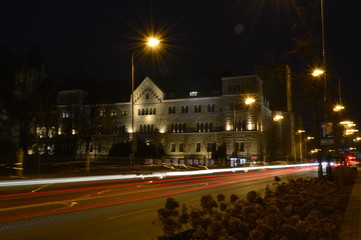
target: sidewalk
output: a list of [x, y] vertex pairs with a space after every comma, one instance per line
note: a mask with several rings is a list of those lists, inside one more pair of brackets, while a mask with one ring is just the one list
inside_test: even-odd
[[358, 168], [356, 180], [353, 187], [352, 191], [347, 208], [345, 214], [339, 237], [340, 240], [361, 240], [361, 172], [360, 174], [361, 168]]

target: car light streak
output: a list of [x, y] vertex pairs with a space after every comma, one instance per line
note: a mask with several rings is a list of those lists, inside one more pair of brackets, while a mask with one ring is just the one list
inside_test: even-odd
[[[73, 211], [83, 210], [91, 208], [103, 207], [111, 205], [121, 204], [131, 202], [161, 197], [183, 193], [194, 191], [211, 188], [224, 186], [225, 185], [233, 184], [243, 182], [257, 180], [259, 180], [267, 178], [278, 175], [276, 174], [272, 174], [274, 175], [266, 174], [268, 175], [264, 175], [256, 176], [252, 178], [242, 179], [230, 181], [225, 181], [220, 183], [209, 185], [202, 185], [196, 188], [188, 188], [180, 190], [176, 190], [172, 191], [164, 192], [158, 194], [154, 194], [147, 196], [141, 196], [128, 198], [126, 199], [109, 202], [101, 202], [83, 205], [78, 205], [71, 209], [66, 209], [58, 213], [63, 213]], [[283, 173], [286, 174], [302, 171], [299, 169], [295, 169], [294, 171], [290, 171]]]
[[[207, 176], [196, 176], [181, 178], [152, 181], [143, 182], [141, 187], [137, 187], [141, 183], [137, 182], [93, 187], [87, 187], [63, 190], [65, 189], [58, 190], [27, 193], [33, 196], [44, 197], [48, 201], [45, 203], [41, 202], [35, 203], [27, 200], [28, 205], [24, 205], [23, 201], [19, 201], [12, 204], [18, 204], [21, 206], [10, 206], [0, 209], [0, 213], [4, 217], [0, 217], [0, 222], [4, 222], [13, 221], [26, 218], [31, 218], [86, 209], [113, 205], [149, 199], [205, 189], [243, 182], [256, 180], [298, 172], [307, 171], [315, 168], [313, 167], [305, 167], [303, 168], [275, 169], [264, 171], [254, 171], [245, 173], [222, 174]], [[25, 193], [11, 194], [1, 196], [3, 200], [7, 200], [3, 197], [14, 198], [23, 197]], [[89, 194], [82, 196], [75, 197], [75, 195], [84, 194], [78, 190], [87, 191]], [[23, 209], [27, 211], [13, 213], [10, 211]], [[61, 198], [67, 197], [69, 199], [59, 200], [57, 194], [61, 194]], [[63, 195], [64, 192], [69, 193], [69, 196]], [[43, 199], [33, 199], [33, 201], [40, 201]], [[103, 188], [103, 192], [98, 190]], [[55, 200], [51, 201], [52, 197]]]
[[[142, 186], [153, 183], [153, 180], [148, 182], [133, 182], [125, 183], [110, 185], [87, 187], [67, 189], [51, 190], [39, 192], [38, 191], [26, 192], [22, 193], [6, 194], [0, 195], [0, 199], [9, 198], [16, 198], [36, 196], [43, 195], [62, 194], [74, 192], [78, 193], [87, 191], [96, 190], [100, 190], [109, 188], [113, 189], [116, 188], [120, 188], [136, 186]], [[223, 177], [229, 178], [235, 176], [243, 176], [238, 173], [232, 173], [234, 174], [211, 175], [197, 176], [187, 177], [172, 179], [166, 179], [156, 180], [157, 183], [173, 182], [184, 181], [189, 180], [211, 178], [215, 178], [220, 179]], [[244, 176], [251, 176], [254, 174], [258, 174], [257, 168], [253, 168], [253, 171], [249, 172]], [[282, 170], [282, 174], [285, 174], [285, 170]], [[273, 169], [274, 171], [278, 169]]]
[[168, 176], [172, 177], [188, 175], [200, 175], [226, 172], [247, 171], [265, 169], [270, 169], [291, 168], [298, 167], [317, 166], [319, 163], [309, 163], [305, 164], [281, 165], [266, 166], [246, 167], [233, 168], [225, 169], [214, 169], [202, 170], [190, 171], [168, 172], [160, 172], [149, 174], [134, 174], [116, 175], [96, 176], [78, 177], [56, 178], [39, 179], [29, 180], [18, 180], [4, 181], [0, 182], [0, 187], [5, 187], [24, 186], [49, 184], [68, 183], [83, 182], [96, 181], [113, 180], [136, 179], [155, 178], [153, 177], [162, 178]]

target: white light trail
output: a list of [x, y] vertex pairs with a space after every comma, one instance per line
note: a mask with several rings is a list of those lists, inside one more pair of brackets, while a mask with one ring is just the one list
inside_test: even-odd
[[263, 166], [244, 167], [221, 169], [216, 169], [200, 170], [190, 171], [168, 172], [158, 172], [150, 174], [138, 174], [110, 175], [94, 176], [76, 177], [56, 178], [36, 179], [20, 180], [0, 181], [0, 187], [28, 186], [33, 185], [65, 183], [85, 182], [94, 181], [114, 180], [135, 179], [139, 179], [152, 178], [157, 177], [162, 179], [167, 176], [174, 176], [195, 175], [210, 174], [215, 173], [230, 172], [243, 171], [247, 172], [247, 171], [264, 169], [289, 168], [300, 167], [317, 166], [319, 163], [308, 163], [304, 164], [280, 165]]

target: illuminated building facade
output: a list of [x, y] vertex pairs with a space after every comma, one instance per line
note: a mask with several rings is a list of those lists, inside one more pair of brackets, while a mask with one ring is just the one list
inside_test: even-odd
[[[268, 160], [269, 152], [268, 141], [271, 123], [271, 113], [268, 102], [263, 96], [261, 79], [255, 75], [221, 77], [221, 89], [217, 89], [212, 96], [205, 96], [199, 91], [193, 89], [189, 91], [187, 97], [177, 98], [171, 98], [147, 76], [134, 91], [134, 126], [136, 139], [141, 139], [148, 144], [161, 144], [165, 152], [165, 158], [172, 159], [196, 159], [203, 160], [212, 158], [213, 153], [223, 148], [223, 160], [228, 160], [233, 157], [258, 160]], [[81, 115], [87, 115], [88, 123], [93, 122], [95, 133], [91, 140], [89, 150], [93, 155], [106, 156], [114, 143], [130, 141], [132, 126], [132, 102], [127, 102], [100, 104], [87, 106], [86, 113], [82, 113], [79, 104], [66, 104], [58, 105], [60, 119], [58, 135], [65, 135], [64, 128], [70, 134], [77, 135], [85, 131], [80, 121]], [[86, 140], [78, 144], [78, 154], [85, 154]], [[91, 119], [90, 111], [95, 111], [98, 116]], [[246, 98], [252, 98], [254, 102], [249, 104], [245, 103]]]

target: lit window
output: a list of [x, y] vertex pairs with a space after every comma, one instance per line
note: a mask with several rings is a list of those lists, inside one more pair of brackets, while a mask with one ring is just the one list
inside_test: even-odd
[[70, 113], [66, 112], [63, 112], [62, 114], [62, 118], [70, 118]]
[[189, 91], [189, 96], [199, 96], [199, 92], [197, 91], [191, 91], [190, 93]]
[[49, 129], [48, 132], [48, 137], [50, 138], [54, 138], [56, 133], [55, 130], [55, 128], [53, 127]]

